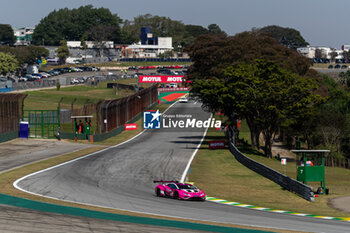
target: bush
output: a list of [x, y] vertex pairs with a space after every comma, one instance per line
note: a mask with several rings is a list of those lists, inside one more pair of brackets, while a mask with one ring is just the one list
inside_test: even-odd
[[56, 83], [56, 87], [57, 91], [59, 91], [61, 86], [60, 82], [59, 81]]

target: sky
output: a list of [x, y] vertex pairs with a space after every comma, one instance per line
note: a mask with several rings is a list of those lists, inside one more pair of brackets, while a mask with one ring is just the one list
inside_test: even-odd
[[327, 46], [340, 49], [342, 44], [350, 44], [350, 31], [347, 26], [349, 21], [350, 0], [175, 0], [57, 0], [0, 0], [0, 24], [9, 24], [15, 28], [37, 25], [41, 19], [48, 15], [51, 11], [67, 7], [71, 9], [90, 4], [97, 8], [102, 7], [109, 8], [112, 13], [117, 14], [120, 18], [131, 20], [135, 17], [148, 13], [153, 15], [164, 16], [181, 21], [186, 24], [200, 25], [206, 27], [211, 24], [218, 24], [220, 28], [230, 35], [234, 35], [241, 32], [270, 25], [276, 25], [293, 28], [299, 31], [306, 41], [313, 46]]

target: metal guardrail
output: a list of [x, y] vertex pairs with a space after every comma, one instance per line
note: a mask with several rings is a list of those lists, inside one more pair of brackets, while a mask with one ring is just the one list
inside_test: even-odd
[[276, 183], [285, 189], [295, 193], [305, 199], [309, 201], [314, 201], [314, 193], [311, 187], [304, 184], [283, 174], [256, 161], [247, 157], [237, 149], [234, 145], [231, 140], [230, 133], [229, 134], [229, 147], [231, 152], [235, 157], [238, 161], [248, 168], [261, 175], [267, 178]]

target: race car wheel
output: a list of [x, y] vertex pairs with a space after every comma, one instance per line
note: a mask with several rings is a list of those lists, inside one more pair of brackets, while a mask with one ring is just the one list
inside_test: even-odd
[[173, 198], [175, 199], [179, 199], [179, 195], [177, 191], [175, 191]]
[[156, 191], [156, 196], [159, 197], [161, 196], [160, 191], [160, 189], [158, 187]]

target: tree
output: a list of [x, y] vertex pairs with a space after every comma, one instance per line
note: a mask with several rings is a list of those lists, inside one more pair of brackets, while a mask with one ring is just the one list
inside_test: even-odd
[[[199, 36], [193, 45], [188, 48], [189, 54], [193, 63], [189, 70], [189, 76], [192, 81], [192, 93], [200, 97], [207, 110], [214, 111], [221, 109], [227, 109], [226, 115], [232, 118], [231, 121], [235, 121], [233, 113], [232, 106], [224, 108], [222, 100], [217, 90], [227, 88], [222, 80], [228, 79], [225, 70], [229, 67], [235, 67], [241, 64], [254, 64], [257, 58], [267, 61], [272, 61], [278, 65], [282, 69], [300, 76], [305, 76], [314, 75], [309, 69], [311, 64], [310, 60], [304, 57], [297, 52], [286, 47], [280, 44], [274, 39], [269, 36], [258, 33], [250, 32], [244, 32], [231, 37], [227, 37], [220, 35], [207, 35]], [[250, 129], [253, 136], [252, 141], [253, 147], [258, 148], [258, 135], [261, 131], [258, 124], [250, 125]]]
[[322, 83], [328, 87], [329, 95], [326, 102], [318, 108], [317, 130], [314, 136], [315, 140], [314, 145], [322, 146], [331, 150], [332, 156], [339, 156], [343, 152], [346, 156], [347, 149], [348, 147], [346, 139], [350, 139], [349, 111], [350, 103], [350, 99], [349, 92], [345, 89], [340, 86], [334, 79], [324, 76], [322, 82]]
[[36, 27], [33, 36], [33, 44], [41, 44], [44, 39], [46, 45], [58, 45], [61, 40], [67, 40], [80, 41], [80, 40], [85, 32], [95, 26], [102, 25], [109, 26], [113, 26], [117, 28], [116, 33], [113, 37], [113, 41], [117, 43], [121, 39], [120, 30], [120, 25], [123, 21], [116, 15], [111, 13], [109, 9], [105, 8], [95, 8], [91, 5], [87, 5], [71, 10], [67, 8], [53, 11], [43, 18]]
[[2, 52], [11, 54], [15, 56], [17, 60], [19, 65], [29, 64], [33, 64], [36, 60], [36, 59], [40, 59], [43, 57], [48, 57], [49, 55], [49, 51], [43, 47], [33, 46], [34, 45], [31, 45], [27, 46], [12, 47], [6, 46], [0, 46], [0, 51]]
[[207, 29], [199, 25], [185, 25], [185, 37], [191, 37], [195, 38], [201, 35], [208, 34], [209, 34], [210, 31]]
[[308, 45], [309, 45], [309, 43], [305, 41], [305, 39], [301, 36], [300, 32], [292, 28], [286, 28], [274, 25], [270, 25], [259, 29], [254, 29], [252, 30], [258, 33], [266, 34], [272, 37], [282, 44], [288, 47], [289, 48], [295, 49], [300, 47], [304, 47]]
[[171, 58], [173, 55], [172, 51], [166, 51], [163, 53], [159, 54], [159, 57], [162, 58]]
[[120, 28], [115, 26], [97, 25], [87, 31], [86, 34], [89, 38], [93, 40], [99, 49], [99, 54], [101, 58], [102, 55], [102, 51], [107, 41], [111, 39], [114, 34], [120, 34]]
[[315, 58], [319, 58], [317, 59], [321, 58], [325, 58], [326, 56], [323, 52], [323, 50], [318, 48], [316, 48], [315, 53]]
[[0, 24], [0, 44], [3, 45], [8, 45], [12, 46], [16, 41], [16, 37], [14, 36], [14, 32], [11, 26], [7, 24]]
[[330, 51], [330, 55], [329, 53], [332, 62], [334, 62], [336, 57], [338, 56], [338, 54], [334, 49], [331, 53]]
[[348, 50], [344, 50], [342, 54], [344, 58], [350, 58], [350, 51]]
[[13, 72], [17, 69], [19, 68], [18, 63], [16, 59], [13, 55], [1, 52], [0, 53], [0, 74], [5, 75], [6, 75], [9, 73]]
[[63, 40], [60, 42], [60, 48], [59, 46], [57, 50], [56, 51], [57, 53], [61, 63], [65, 63], [66, 59], [66, 58], [70, 56], [70, 54], [67, 44], [67, 42]]
[[185, 27], [183, 23], [179, 21], [173, 20], [168, 17], [158, 16], [154, 16], [150, 14], [141, 15], [135, 18], [132, 22], [127, 20], [124, 22], [123, 29], [124, 38], [131, 42], [138, 42], [140, 39], [141, 27], [149, 27], [154, 36], [159, 37], [173, 37], [173, 43], [178, 44], [182, 39], [185, 32]]
[[288, 119], [292, 119], [301, 114], [306, 109], [318, 101], [319, 97], [313, 93], [317, 86], [315, 80], [305, 78], [291, 73], [281, 68], [273, 62], [262, 60], [257, 60], [252, 64], [242, 64], [225, 68], [223, 78], [213, 78], [209, 80], [195, 80], [192, 88], [195, 93], [197, 93], [206, 106], [210, 109], [220, 110], [228, 116], [238, 116], [246, 119], [251, 132], [251, 136], [252, 144], [259, 146], [259, 134], [263, 134], [265, 142], [264, 150], [266, 155], [271, 156], [271, 151], [272, 139], [282, 123]]
[[243, 63], [250, 63], [258, 58], [273, 61], [285, 69], [300, 75], [305, 75], [307, 74], [312, 63], [309, 59], [301, 55], [297, 52], [279, 44], [276, 40], [266, 35], [250, 32], [244, 32], [234, 36], [226, 37], [221, 35], [211, 34], [199, 36], [196, 40], [194, 44], [187, 49], [193, 63], [189, 70], [189, 74], [192, 79], [205, 79], [213, 77], [221, 77], [223, 73], [222, 69], [232, 65], [235, 65]]
[[142, 27], [149, 27], [154, 36], [159, 37], [172, 37], [174, 46], [181, 45], [182, 47], [186, 47], [192, 44], [199, 35], [209, 34], [226, 35], [226, 33], [220, 29], [219, 25], [213, 24], [209, 25], [208, 29], [198, 25], [186, 25], [180, 21], [173, 20], [168, 17], [158, 16], [154, 16], [150, 14], [145, 14], [134, 18], [133, 21], [125, 20], [122, 29], [123, 43], [137, 43], [140, 39], [140, 32]]
[[208, 29], [209, 33], [214, 34], [226, 36], [228, 35], [223, 31], [221, 29], [217, 24], [210, 24], [209, 26], [208, 24]]

